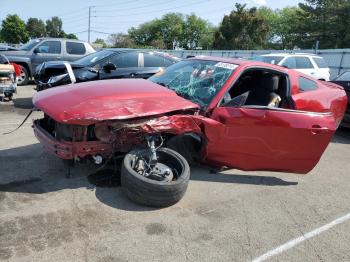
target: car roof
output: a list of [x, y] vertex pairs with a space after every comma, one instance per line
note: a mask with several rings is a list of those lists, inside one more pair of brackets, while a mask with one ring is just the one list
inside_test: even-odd
[[248, 64], [252, 62], [252, 61], [240, 58], [221, 57], [209, 56], [196, 56], [194, 57], [189, 58], [186, 60], [205, 60], [221, 62], [230, 63], [238, 65]]
[[300, 74], [297, 71], [280, 66], [253, 60], [249, 60], [241, 58], [218, 57], [211, 56], [195, 56], [197, 57], [192, 57], [184, 60], [203, 60], [220, 62], [229, 63], [235, 64], [239, 66], [249, 67], [252, 66], [257, 67], [261, 67], [278, 71], [282, 73], [287, 73], [291, 75]]
[[31, 40], [41, 40], [39, 41], [46, 40], [66, 40], [74, 42], [82, 42], [86, 43], [86, 41], [74, 39], [62, 38], [45, 37], [44, 37], [40, 37], [42, 38], [36, 38]]
[[260, 56], [264, 56], [266, 57], [273, 56], [279, 56], [283, 57], [290, 56], [307, 56], [319, 58], [324, 58], [315, 54], [309, 53], [271, 53], [269, 54], [264, 54]]
[[104, 48], [99, 51], [104, 50], [106, 50], [118, 53], [129, 52], [140, 52], [149, 53], [153, 53], [159, 56], [165, 57], [166, 58], [175, 60], [179, 60], [179, 58], [168, 53], [155, 50], [140, 49], [124, 48]]

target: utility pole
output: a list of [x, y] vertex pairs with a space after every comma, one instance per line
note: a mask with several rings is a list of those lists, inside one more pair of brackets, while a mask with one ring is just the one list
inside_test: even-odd
[[96, 6], [89, 6], [89, 10], [88, 21], [88, 41], [90, 44], [90, 40], [91, 26], [91, 16], [92, 18], [91, 13], [91, 9], [95, 7]]
[[88, 23], [88, 43], [90, 43], [90, 38], [91, 24], [91, 6], [89, 6], [89, 10]]

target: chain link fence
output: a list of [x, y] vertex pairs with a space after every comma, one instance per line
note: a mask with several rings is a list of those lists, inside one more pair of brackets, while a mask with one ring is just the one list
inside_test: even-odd
[[245, 51], [241, 50], [167, 50], [165, 51], [181, 58], [185, 58], [188, 56], [197, 56], [202, 55], [211, 56], [241, 58], [247, 58], [259, 55], [274, 53], [309, 53], [316, 54], [323, 57], [327, 63], [331, 71], [331, 79], [335, 77], [339, 74], [346, 70], [350, 70], [350, 49], [330, 49], [318, 50], [316, 53], [314, 49], [308, 49], [304, 50], [250, 50]]

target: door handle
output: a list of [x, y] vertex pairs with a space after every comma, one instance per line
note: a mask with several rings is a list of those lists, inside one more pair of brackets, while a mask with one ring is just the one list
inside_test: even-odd
[[311, 128], [311, 133], [314, 134], [326, 133], [330, 130], [326, 127], [322, 127], [318, 125], [313, 125]]
[[60, 59], [63, 58], [59, 56], [57, 57], [56, 58], [56, 59]]

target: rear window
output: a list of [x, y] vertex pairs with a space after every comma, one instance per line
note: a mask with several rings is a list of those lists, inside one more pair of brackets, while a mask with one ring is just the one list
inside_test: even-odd
[[296, 63], [296, 68], [299, 69], [304, 69], [313, 68], [313, 66], [309, 58], [305, 57], [295, 57]]
[[299, 87], [301, 91], [309, 91], [317, 89], [317, 83], [314, 81], [303, 77], [299, 77]]
[[328, 68], [328, 65], [323, 58], [319, 58], [315, 57], [313, 59], [319, 68]]
[[285, 57], [281, 56], [256, 56], [258, 57], [253, 57], [252, 60], [263, 62], [271, 64], [275, 64], [276, 65]]
[[172, 64], [172, 60], [171, 62], [170, 60], [165, 58], [165, 57], [153, 54], [144, 53], [144, 67], [166, 67]]
[[83, 43], [73, 42], [66, 42], [66, 49], [68, 54], [78, 55], [82, 55], [85, 54], [86, 50], [84, 45]]

